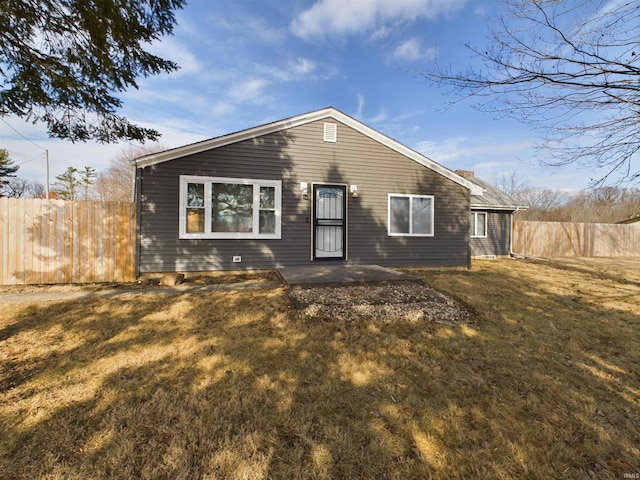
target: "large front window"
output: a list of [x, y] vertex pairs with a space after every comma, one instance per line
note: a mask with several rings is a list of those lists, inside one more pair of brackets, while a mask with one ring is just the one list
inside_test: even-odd
[[434, 196], [416, 195], [389, 194], [388, 215], [388, 233], [392, 236], [433, 236], [434, 222]]
[[214, 177], [180, 176], [180, 238], [280, 238], [281, 181], [222, 178]]

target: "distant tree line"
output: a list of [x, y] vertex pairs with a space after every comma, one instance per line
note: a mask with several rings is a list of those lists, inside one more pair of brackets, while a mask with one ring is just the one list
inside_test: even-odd
[[534, 187], [525, 183], [517, 172], [512, 173], [497, 177], [494, 182], [498, 188], [514, 197], [519, 203], [530, 206], [528, 210], [518, 213], [518, 219], [525, 220], [600, 223], [613, 223], [640, 216], [640, 189], [634, 187], [608, 186], [580, 191], [576, 193], [569, 193], [548, 188]]

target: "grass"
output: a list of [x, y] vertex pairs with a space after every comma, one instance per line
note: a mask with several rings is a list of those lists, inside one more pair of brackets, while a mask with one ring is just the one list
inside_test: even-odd
[[6, 478], [50, 479], [99, 478], [236, 479], [297, 478], [337, 479], [486, 478], [622, 478], [640, 473], [640, 269], [637, 261], [570, 261], [543, 263], [507, 260], [477, 262], [471, 270], [412, 270], [433, 287], [458, 299], [475, 312], [473, 323], [457, 326], [405, 321], [312, 322], [291, 310], [282, 289], [193, 295], [95, 298], [78, 301], [4, 305], [0, 326], [0, 470]]

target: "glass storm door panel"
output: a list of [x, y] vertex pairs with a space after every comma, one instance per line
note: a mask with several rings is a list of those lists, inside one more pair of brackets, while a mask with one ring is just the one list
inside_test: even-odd
[[345, 259], [346, 221], [346, 187], [337, 185], [314, 185], [313, 189], [314, 195], [314, 259]]

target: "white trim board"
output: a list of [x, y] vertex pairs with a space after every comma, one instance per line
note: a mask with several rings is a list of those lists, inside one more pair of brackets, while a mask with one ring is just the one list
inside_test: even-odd
[[288, 129], [323, 119], [331, 118], [344, 124], [397, 152], [432, 170], [462, 186], [469, 189], [472, 195], [483, 195], [483, 188], [460, 176], [425, 156], [332, 107], [328, 107], [323, 109], [233, 133], [172, 149], [139, 157], [132, 162], [136, 167], [141, 168], [231, 144]]

